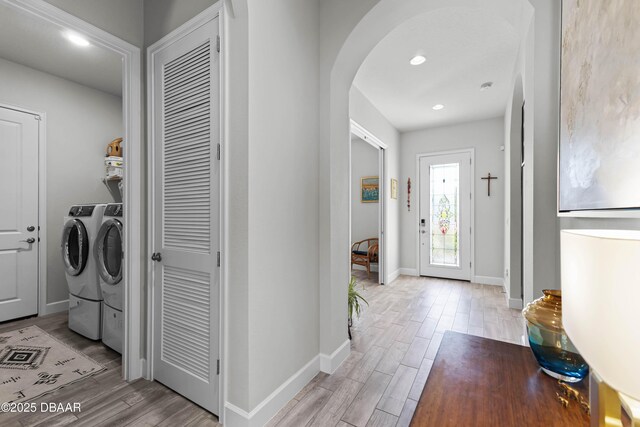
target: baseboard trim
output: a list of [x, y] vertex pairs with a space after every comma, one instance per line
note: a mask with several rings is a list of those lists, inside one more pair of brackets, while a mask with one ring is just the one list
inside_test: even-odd
[[60, 312], [67, 311], [69, 307], [69, 303], [68, 299], [64, 300], [51, 303], [47, 303], [45, 307], [45, 311], [46, 312], [38, 314], [41, 316]]
[[399, 270], [399, 274], [403, 275], [414, 276], [419, 276], [417, 269], [411, 268], [400, 268]]
[[475, 283], [488, 285], [499, 286], [503, 286], [504, 288], [504, 278], [485, 276], [479, 276], [477, 275], [472, 278], [472, 282]]
[[350, 354], [350, 340], [347, 340], [330, 355], [327, 355], [322, 353], [319, 355], [320, 361], [320, 371], [332, 375]]
[[262, 427], [304, 387], [309, 383], [320, 370], [320, 355], [317, 355], [298, 371], [288, 379], [249, 413], [244, 410], [229, 402], [225, 402], [224, 409], [224, 414], [225, 426], [232, 427]]
[[508, 307], [512, 309], [522, 309], [523, 307], [523, 303], [522, 299], [518, 298], [509, 298], [508, 301]]
[[400, 269], [398, 269], [392, 273], [388, 276], [387, 281], [385, 284], [389, 284], [391, 283], [399, 277], [400, 273]]

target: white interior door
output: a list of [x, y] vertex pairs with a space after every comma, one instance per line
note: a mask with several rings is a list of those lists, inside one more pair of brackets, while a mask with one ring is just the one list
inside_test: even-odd
[[419, 220], [420, 275], [465, 280], [471, 280], [471, 184], [470, 180], [471, 154], [466, 152], [420, 157], [419, 164], [420, 195]]
[[26, 316], [38, 314], [38, 131], [38, 116], [0, 107], [0, 322]]
[[219, 281], [218, 253], [219, 249], [219, 204], [220, 168], [217, 153], [220, 131], [220, 89], [219, 82], [220, 62], [217, 50], [218, 20], [217, 16], [184, 35], [176, 41], [153, 52], [152, 104], [153, 130], [152, 135], [154, 170], [153, 187], [153, 237], [154, 245], [153, 292], [154, 296], [153, 319], [153, 377], [213, 413], [218, 413]]

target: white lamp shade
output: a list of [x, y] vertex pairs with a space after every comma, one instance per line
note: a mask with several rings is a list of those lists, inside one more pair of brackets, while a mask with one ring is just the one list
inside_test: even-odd
[[562, 230], [561, 235], [561, 264], [563, 324], [566, 332], [582, 356], [609, 386], [636, 399], [640, 399], [640, 231], [618, 230]]

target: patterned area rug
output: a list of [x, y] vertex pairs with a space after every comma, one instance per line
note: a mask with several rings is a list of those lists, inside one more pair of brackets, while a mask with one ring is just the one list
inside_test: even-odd
[[18, 402], [32, 399], [93, 375], [106, 368], [59, 341], [36, 326], [31, 326], [26, 328], [0, 334], [0, 402]]

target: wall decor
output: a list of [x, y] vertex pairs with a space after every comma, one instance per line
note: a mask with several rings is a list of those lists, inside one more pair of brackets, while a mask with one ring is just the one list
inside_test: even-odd
[[377, 203], [379, 200], [379, 176], [370, 176], [368, 177], [361, 177], [361, 203]]
[[407, 207], [409, 212], [410, 212], [411, 204], [410, 198], [411, 192], [411, 180], [409, 176], [407, 183]]
[[398, 197], [398, 182], [397, 180], [392, 178], [391, 181], [391, 185], [390, 198], [396, 200]]
[[571, 211], [640, 208], [640, 118], [640, 80], [637, 73], [640, 68], [640, 10], [637, 0], [620, 0], [613, 2], [597, 0], [563, 0], [562, 5], [561, 109], [560, 114], [559, 184], [558, 207], [561, 212]]

